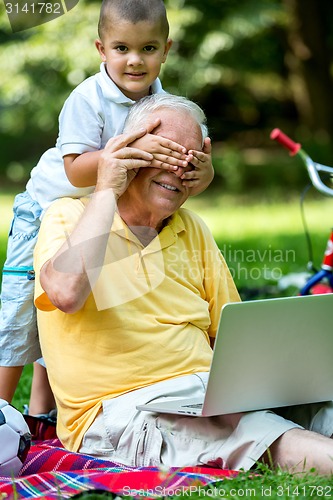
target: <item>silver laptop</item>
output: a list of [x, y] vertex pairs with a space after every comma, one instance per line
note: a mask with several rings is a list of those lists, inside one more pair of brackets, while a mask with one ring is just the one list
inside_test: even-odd
[[318, 295], [259, 300], [239, 303], [228, 303], [223, 307], [204, 400], [174, 400], [153, 402], [137, 406], [137, 409], [162, 413], [174, 413], [198, 416], [208, 416], [294, 405], [305, 403], [333, 400], [333, 330], [332, 326], [333, 308], [333, 294]]

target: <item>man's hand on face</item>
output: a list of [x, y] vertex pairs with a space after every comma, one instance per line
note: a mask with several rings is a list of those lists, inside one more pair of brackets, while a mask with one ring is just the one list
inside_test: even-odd
[[110, 139], [104, 149], [99, 160], [97, 176], [96, 191], [108, 189], [112, 189], [116, 198], [119, 198], [126, 190], [129, 184], [135, 176], [139, 168], [152, 166], [152, 162], [154, 158], [152, 154], [137, 148], [129, 146], [132, 143], [147, 133], [147, 129], [141, 129], [135, 133], [123, 134]]

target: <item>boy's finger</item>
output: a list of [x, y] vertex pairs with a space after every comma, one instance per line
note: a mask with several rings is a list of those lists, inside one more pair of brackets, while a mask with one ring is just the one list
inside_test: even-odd
[[199, 164], [201, 162], [205, 162], [207, 158], [207, 156], [205, 153], [197, 151], [191, 151], [192, 157], [193, 158], [192, 162], [195, 163]]
[[200, 158], [203, 154], [210, 155], [212, 151], [211, 139], [208, 137], [206, 137], [203, 145], [202, 151], [191, 150], [190, 149], [188, 153], [190, 153], [194, 155], [195, 156], [199, 156]]
[[166, 157], [170, 157], [185, 160], [187, 160], [187, 154], [184, 152], [177, 151], [167, 148], [162, 148], [159, 153], [159, 154], [163, 155], [162, 154]]
[[155, 165], [159, 162], [158, 168], [177, 167], [175, 168], [181, 167], [185, 168], [188, 164], [187, 160], [184, 160], [165, 155], [159, 155], [155, 154], [154, 157]]
[[204, 141], [204, 145], [203, 149], [204, 153], [209, 154], [211, 153], [212, 149], [211, 139], [208, 137], [206, 137]]
[[184, 172], [182, 176], [181, 177], [182, 180], [191, 180], [198, 179], [197, 172], [198, 171], [192, 170], [190, 171]]
[[160, 144], [169, 154], [174, 154], [172, 153], [177, 152], [182, 154], [186, 154], [187, 152], [186, 148], [183, 146], [175, 142], [168, 139], [163, 138], [159, 136]]
[[195, 187], [199, 184], [199, 180], [197, 179], [193, 179], [191, 180], [182, 180], [182, 185], [185, 187], [190, 188]]

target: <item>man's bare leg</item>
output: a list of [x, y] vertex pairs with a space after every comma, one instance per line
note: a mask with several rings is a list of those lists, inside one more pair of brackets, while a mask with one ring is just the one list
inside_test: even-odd
[[288, 471], [292, 473], [301, 472], [307, 472], [314, 468], [317, 474], [324, 475], [328, 475], [333, 474], [333, 440], [317, 433], [301, 429], [295, 428], [286, 432], [271, 445], [268, 452], [263, 456], [264, 462]]
[[0, 366], [0, 398], [5, 400], [11, 403], [23, 370], [23, 366], [11, 367]]

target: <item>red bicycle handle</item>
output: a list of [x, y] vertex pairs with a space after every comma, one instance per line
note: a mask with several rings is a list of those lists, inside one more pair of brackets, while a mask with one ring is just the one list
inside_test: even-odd
[[292, 156], [296, 154], [301, 148], [301, 144], [297, 143], [296, 143], [285, 134], [280, 130], [280, 129], [276, 128], [270, 133], [270, 138], [277, 141], [278, 142], [283, 146], [290, 151], [290, 155]]

